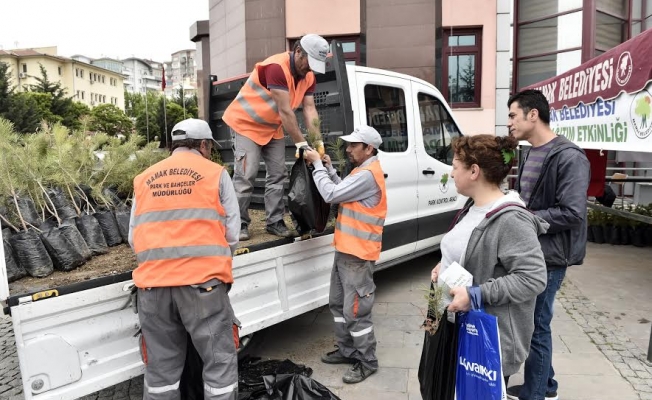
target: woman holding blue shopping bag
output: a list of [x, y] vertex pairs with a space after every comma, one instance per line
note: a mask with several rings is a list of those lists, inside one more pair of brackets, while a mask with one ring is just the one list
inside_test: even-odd
[[[527, 357], [534, 325], [533, 316], [536, 296], [544, 290], [546, 285], [546, 268], [538, 237], [547, 231], [548, 224], [528, 211], [517, 193], [512, 191], [505, 193], [499, 187], [511, 169], [518, 141], [513, 137], [496, 137], [491, 134], [457, 138], [452, 144], [454, 152], [452, 176], [458, 192], [470, 198], [468, 203], [457, 215], [450, 230], [441, 241], [442, 260], [432, 271], [433, 283], [450, 266], [457, 262], [473, 276], [472, 287], [450, 287], [451, 302], [448, 306], [448, 312], [466, 312], [472, 309], [472, 298], [476, 299], [476, 309], [482, 309], [497, 320], [502, 369], [505, 384], [509, 376], [517, 372]], [[496, 378], [493, 373], [477, 363], [457, 360], [468, 370], [473, 370], [479, 375]], [[465, 332], [476, 333], [474, 323]], [[457, 400], [477, 397], [460, 397], [458, 384]], [[464, 313], [459, 320], [464, 323]], [[503, 383], [499, 376], [498, 385]]]

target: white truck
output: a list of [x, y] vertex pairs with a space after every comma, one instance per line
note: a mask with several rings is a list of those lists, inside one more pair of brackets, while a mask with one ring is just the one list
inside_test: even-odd
[[[327, 73], [318, 77], [316, 100], [322, 122], [322, 131], [327, 142], [352, 131], [355, 126], [362, 124], [374, 126], [383, 136], [383, 144], [379, 156], [386, 178], [388, 209], [383, 238], [383, 250], [376, 270], [393, 266], [438, 249], [442, 236], [466, 199], [458, 195], [450, 176], [452, 157], [450, 141], [461, 134], [449, 108], [438, 90], [429, 83], [403, 74], [344, 64], [339, 44], [335, 44]], [[131, 272], [92, 280], [35, 293], [9, 293], [3, 250], [0, 246], [0, 297], [5, 303], [5, 313], [11, 316], [26, 399], [74, 399], [143, 374], [143, 369], [136, 334], [139, 329], [138, 317], [130, 307], [124, 307], [128, 300]], [[242, 324], [240, 335], [245, 336], [328, 303], [329, 279], [334, 253], [332, 231], [309, 239], [285, 239], [249, 248], [249, 252], [235, 256], [233, 264], [234, 283], [230, 295], [234, 310]], [[245, 78], [213, 83], [211, 91], [211, 124], [218, 139], [225, 142], [226, 128], [221, 121], [221, 111], [236, 94]], [[288, 149], [288, 164], [294, 163], [294, 150]], [[227, 161], [229, 146], [223, 146], [223, 158]]]

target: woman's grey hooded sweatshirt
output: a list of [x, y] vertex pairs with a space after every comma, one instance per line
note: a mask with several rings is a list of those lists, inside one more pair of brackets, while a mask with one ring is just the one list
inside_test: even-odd
[[[543, 220], [524, 208], [520, 198], [508, 195], [496, 203], [483, 220], [472, 232], [462, 264], [474, 277], [473, 285], [481, 287], [482, 299], [486, 312], [497, 317], [499, 326], [502, 355], [503, 375], [509, 376], [517, 372], [527, 357], [534, 326], [533, 316], [536, 298], [546, 287], [547, 277], [546, 267], [538, 236], [546, 232], [549, 225]], [[463, 211], [460, 217], [456, 222], [463, 218]]]

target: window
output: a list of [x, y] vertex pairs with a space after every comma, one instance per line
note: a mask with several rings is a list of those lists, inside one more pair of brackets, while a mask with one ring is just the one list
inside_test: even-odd
[[440, 161], [450, 165], [452, 164], [453, 154], [451, 144], [452, 140], [461, 136], [460, 131], [445, 108], [435, 97], [422, 93], [418, 93], [418, 100], [423, 139], [425, 150], [428, 155]]
[[[361, 65], [360, 44], [360, 40], [359, 36], [334, 36], [324, 38], [330, 43], [335, 39], [341, 43], [345, 61], [346, 64], [353, 65]], [[289, 41], [290, 49], [292, 49], [296, 43], [300, 38], [292, 39]]]
[[405, 95], [403, 90], [399, 88], [376, 85], [366, 85], [364, 89], [367, 119], [367, 123], [378, 131], [383, 139], [383, 143], [379, 149], [385, 152], [403, 152], [407, 151], [409, 142], [407, 128]]
[[62, 74], [62, 67], [60, 66], [58, 66], [58, 73], [60, 77]]
[[80, 69], [80, 78], [84, 78], [84, 70], [82, 69]]
[[84, 100], [85, 98], [85, 91], [82, 91], [81, 94], [81, 99]]
[[22, 66], [22, 71], [23, 73], [27, 73], [27, 64], [23, 63]]
[[445, 77], [444, 81], [443, 94], [451, 107], [458, 108], [480, 107], [481, 67], [481, 44], [482, 34], [481, 29], [452, 29], [444, 29], [444, 44], [443, 51], [444, 55], [443, 72]]

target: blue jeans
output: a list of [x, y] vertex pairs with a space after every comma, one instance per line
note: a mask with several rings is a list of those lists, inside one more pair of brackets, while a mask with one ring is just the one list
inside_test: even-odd
[[552, 366], [552, 348], [551, 323], [553, 315], [553, 307], [555, 296], [562, 284], [567, 268], [548, 270], [547, 277], [547, 285], [545, 290], [537, 296], [534, 314], [534, 329], [529, 354], [524, 367], [524, 384], [519, 395], [520, 400], [544, 400], [546, 393], [557, 392], [558, 384], [554, 377], [554, 370]]

